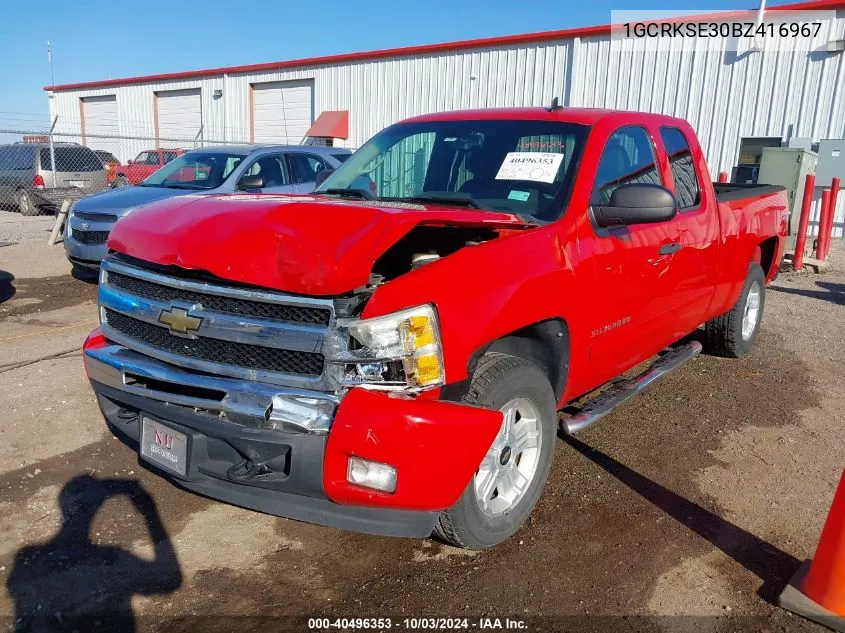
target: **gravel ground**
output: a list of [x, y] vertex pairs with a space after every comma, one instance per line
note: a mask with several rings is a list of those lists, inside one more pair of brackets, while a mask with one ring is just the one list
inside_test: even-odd
[[[186, 493], [145, 470], [131, 451], [107, 432], [85, 379], [77, 349], [96, 316], [95, 287], [71, 278], [61, 247], [45, 247], [42, 228], [14, 228], [21, 245], [0, 248], [0, 270], [14, 281], [0, 285], [0, 546], [0, 615], [11, 628], [15, 618], [41, 617], [44, 630], [89, 630], [74, 623], [76, 614], [100, 614], [100, 630], [309, 630], [307, 617], [393, 617], [394, 629], [405, 628], [402, 617], [470, 615], [469, 628], [478, 628], [480, 617], [524, 619], [528, 630], [822, 631], [772, 605], [777, 595], [804, 559], [811, 558], [845, 460], [842, 377], [845, 360], [845, 274], [782, 274], [767, 294], [764, 327], [755, 352], [740, 361], [701, 356], [574, 439], [559, 441], [547, 490], [527, 525], [505, 544], [481, 553], [458, 550], [434, 541], [371, 537], [265, 516]], [[13, 364], [63, 352], [71, 354], [8, 369]], [[844, 270], [845, 260], [837, 249], [836, 271]], [[17, 223], [0, 214], [1, 230]]]
[[47, 242], [55, 220], [53, 214], [44, 214], [32, 217], [24, 217], [16, 211], [0, 210], [0, 244], [12, 242], [14, 244], [37, 242]]

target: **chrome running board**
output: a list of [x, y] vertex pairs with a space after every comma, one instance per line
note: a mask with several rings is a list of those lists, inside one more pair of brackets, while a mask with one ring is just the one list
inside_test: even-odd
[[590, 426], [611, 412], [617, 407], [642, 391], [660, 378], [676, 370], [682, 365], [698, 356], [702, 350], [702, 345], [698, 342], [694, 341], [684, 345], [672, 348], [661, 355], [641, 374], [633, 378], [618, 380], [592, 398], [575, 414], [561, 419], [562, 430], [568, 435], [574, 434]]

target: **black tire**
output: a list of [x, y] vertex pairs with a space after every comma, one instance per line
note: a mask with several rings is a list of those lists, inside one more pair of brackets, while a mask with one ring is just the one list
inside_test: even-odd
[[481, 360], [473, 376], [469, 387], [461, 402], [490, 409], [499, 409], [515, 398], [528, 399], [539, 413], [541, 438], [538, 462], [533, 477], [517, 504], [500, 516], [490, 517], [481, 512], [475, 493], [475, 477], [471, 480], [455, 505], [441, 513], [435, 525], [435, 534], [454, 546], [477, 550], [488, 548], [505, 540], [515, 533], [528, 518], [540, 497], [548, 476], [556, 442], [557, 416], [555, 397], [547, 375], [537, 365], [517, 357], [499, 353], [488, 353]]
[[40, 210], [33, 201], [32, 196], [25, 190], [19, 190], [16, 195], [16, 202], [18, 209], [22, 216], [35, 216], [40, 214]]
[[[755, 263], [750, 266], [744, 287], [734, 307], [724, 314], [708, 321], [705, 325], [705, 349], [708, 353], [721, 356], [736, 358], [746, 355], [754, 346], [758, 335], [765, 304], [765, 275], [760, 265]], [[749, 295], [755, 286], [759, 291], [759, 307], [756, 317], [753, 330], [749, 336], [743, 336], [743, 324]]]

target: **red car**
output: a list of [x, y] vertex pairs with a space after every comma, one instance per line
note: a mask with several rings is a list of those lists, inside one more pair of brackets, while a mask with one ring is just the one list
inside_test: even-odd
[[[547, 481], [560, 419], [565, 433], [576, 433], [702, 350], [734, 358], [750, 352], [759, 331], [767, 284], [778, 273], [787, 227], [785, 190], [774, 186], [713, 184], [695, 133], [686, 121], [657, 114], [550, 107], [438, 113], [408, 120], [384, 129], [318, 186], [315, 195], [184, 197], [154, 202], [117, 223], [110, 237], [100, 287], [101, 325], [83, 345], [87, 373], [109, 426], [139, 451], [143, 463], [189, 490], [258, 511], [369, 533], [424, 537], [433, 531], [458, 547], [486, 548], [511, 536], [530, 515]], [[620, 382], [619, 375], [658, 355], [646, 373]], [[701, 337], [686, 339], [705, 323]]]
[[185, 150], [179, 149], [160, 149], [144, 150], [133, 160], [128, 161], [126, 165], [119, 165], [114, 169], [108, 171], [109, 185], [113, 187], [120, 187], [132, 184], [138, 184], [170, 161], [183, 154]]

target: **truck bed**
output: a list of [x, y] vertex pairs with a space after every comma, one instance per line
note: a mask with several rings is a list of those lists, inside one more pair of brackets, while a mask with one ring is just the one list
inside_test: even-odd
[[785, 191], [785, 187], [779, 185], [757, 184], [748, 184], [726, 183], [714, 182], [713, 185], [715, 192], [715, 196], [718, 202], [729, 202], [749, 198], [759, 198], [765, 195], [779, 193], [777, 192]]

